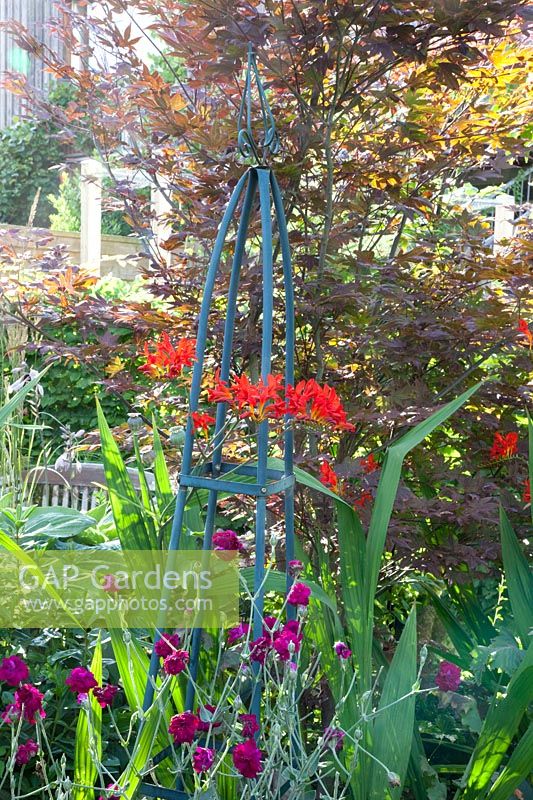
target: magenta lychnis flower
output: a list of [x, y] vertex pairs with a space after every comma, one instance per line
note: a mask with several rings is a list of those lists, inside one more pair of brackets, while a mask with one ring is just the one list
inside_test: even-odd
[[192, 760], [194, 771], [200, 774], [208, 771], [214, 763], [215, 755], [215, 750], [211, 748], [197, 747], [193, 754]]
[[23, 714], [25, 720], [31, 724], [36, 724], [36, 716], [43, 718], [47, 716], [42, 707], [42, 702], [44, 695], [36, 687], [31, 684], [22, 684], [16, 691], [14, 697], [15, 703], [9, 708], [19, 715]]
[[250, 657], [251, 661], [262, 664], [264, 664], [267, 656], [271, 648], [272, 642], [270, 638], [266, 636], [261, 636], [250, 643]]
[[238, 718], [243, 726], [242, 734], [244, 738], [250, 738], [254, 736], [256, 732], [258, 732], [260, 728], [257, 718], [255, 714], [240, 714]]
[[97, 700], [102, 709], [112, 705], [115, 696], [119, 690], [118, 686], [110, 684], [105, 686], [93, 688], [93, 695]]
[[209, 732], [210, 728], [214, 729], [220, 727], [221, 721], [214, 722], [212, 718], [208, 720], [203, 720], [201, 714], [204, 713], [204, 717], [206, 711], [212, 716], [217, 710], [215, 706], [211, 704], [205, 703], [201, 710], [199, 706], [197, 709], [197, 714], [199, 722], [198, 730], [202, 732]]
[[246, 778], [255, 778], [263, 769], [261, 764], [262, 754], [254, 739], [252, 737], [234, 748], [232, 756], [234, 765], [241, 775]]
[[[98, 800], [121, 800], [120, 795], [113, 793], [114, 794], [100, 795]], [[117, 791], [120, 789], [116, 783], [110, 783], [106, 788], [110, 791]]]
[[[299, 652], [302, 639], [302, 634], [298, 632], [298, 625], [297, 621], [288, 621], [282, 630], [274, 634], [273, 648], [282, 661], [288, 661], [293, 653]], [[291, 623], [296, 623], [295, 625]]]
[[11, 686], [17, 686], [28, 678], [29, 672], [27, 665], [19, 656], [13, 655], [14, 656], [5, 657], [0, 664], [0, 681], [7, 683]]
[[10, 703], [1, 711], [0, 717], [3, 723], [9, 725], [18, 720], [20, 716], [20, 713], [17, 709], [14, 703]]
[[175, 675], [179, 674], [185, 670], [189, 660], [189, 653], [184, 650], [178, 650], [173, 652], [164, 659], [163, 668], [166, 673], [170, 675]]
[[327, 727], [324, 731], [324, 743], [337, 751], [342, 749], [345, 736], [345, 733], [342, 729], [333, 727]]
[[98, 685], [96, 678], [90, 670], [84, 667], [77, 667], [72, 670], [67, 678], [66, 677], [65, 683], [74, 694], [85, 694]]
[[263, 618], [263, 634], [266, 635], [271, 634], [275, 627], [278, 621], [276, 617], [272, 615], [268, 615]]
[[31, 759], [35, 755], [39, 752], [39, 745], [32, 739], [28, 739], [26, 742], [19, 745], [15, 757], [15, 762], [17, 766], [26, 765]]
[[241, 551], [244, 547], [236, 532], [228, 529], [229, 530], [220, 530], [214, 533], [212, 539], [212, 545], [214, 550], [221, 551]]
[[242, 639], [246, 637], [250, 629], [250, 625], [245, 623], [238, 623], [240, 624], [228, 630], [227, 639], [229, 645], [231, 645]]
[[293, 559], [288, 562], [289, 572], [292, 575], [297, 575], [303, 570], [304, 566], [303, 562], [297, 559]]
[[199, 727], [199, 718], [190, 711], [186, 711], [174, 716], [170, 719], [169, 732], [173, 737], [175, 742], [179, 744], [186, 743], [192, 743], [195, 735]]
[[461, 669], [456, 665], [447, 661], [442, 661], [439, 666], [439, 670], [435, 679], [435, 683], [441, 691], [456, 691], [461, 683]]
[[309, 598], [311, 594], [311, 589], [306, 584], [299, 582], [295, 582], [291, 588], [287, 597], [287, 603], [296, 606], [307, 606], [309, 603]]
[[349, 658], [352, 654], [352, 652], [346, 644], [346, 643], [339, 641], [334, 644], [334, 648], [335, 652], [339, 658], [345, 660]]
[[121, 589], [117, 582], [116, 577], [112, 574], [107, 574], [103, 576], [102, 583], [102, 587], [103, 591], [110, 593], [117, 593], [121, 591]]
[[175, 634], [163, 634], [161, 638], [155, 643], [154, 648], [155, 653], [161, 658], [166, 658], [179, 649], [180, 643], [180, 638], [178, 634], [174, 633]]

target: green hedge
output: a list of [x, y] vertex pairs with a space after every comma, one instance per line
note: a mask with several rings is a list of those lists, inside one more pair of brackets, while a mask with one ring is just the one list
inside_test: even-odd
[[47, 122], [19, 121], [0, 132], [0, 223], [19, 225], [27, 224], [36, 193], [41, 190], [33, 225], [47, 228], [52, 207], [47, 196], [57, 191], [59, 182], [59, 170], [54, 168], [64, 162], [65, 152], [63, 145], [54, 135], [53, 130]]

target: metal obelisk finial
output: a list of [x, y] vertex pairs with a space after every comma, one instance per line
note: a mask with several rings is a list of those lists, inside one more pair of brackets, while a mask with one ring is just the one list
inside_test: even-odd
[[[244, 157], [254, 157], [258, 164], [264, 164], [269, 154], [276, 154], [279, 150], [279, 138], [272, 113], [259, 74], [253, 47], [249, 43], [248, 50], [248, 61], [244, 88], [241, 101], [238, 120], [238, 144], [239, 150]], [[254, 77], [257, 88], [263, 128], [263, 140], [259, 144], [255, 141], [252, 128], [252, 81]]]

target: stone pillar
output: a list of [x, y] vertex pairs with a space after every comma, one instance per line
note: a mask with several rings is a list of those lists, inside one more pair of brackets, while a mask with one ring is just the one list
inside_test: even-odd
[[168, 220], [167, 216], [172, 209], [172, 204], [169, 198], [171, 190], [170, 186], [167, 180], [157, 175], [157, 186], [152, 186], [151, 193], [151, 206], [154, 217], [153, 224], [154, 242], [160, 254], [169, 265], [172, 260], [172, 256], [171, 252], [161, 249], [160, 245], [169, 237], [172, 231], [172, 226]]
[[101, 231], [102, 209], [102, 181], [104, 170], [103, 165], [94, 158], [82, 159], [81, 166], [81, 178], [80, 182], [81, 204], [80, 260], [80, 266], [98, 275], [101, 275]]
[[494, 220], [494, 228], [493, 249], [495, 253], [504, 249], [501, 244], [504, 240], [510, 240], [514, 235], [514, 221], [516, 204], [514, 196], [509, 194], [501, 194], [496, 197]]

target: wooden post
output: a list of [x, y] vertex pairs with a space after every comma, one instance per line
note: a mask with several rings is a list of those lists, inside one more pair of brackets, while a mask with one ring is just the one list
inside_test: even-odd
[[154, 217], [153, 224], [154, 241], [157, 248], [167, 264], [171, 264], [172, 256], [171, 252], [159, 248], [161, 244], [170, 236], [173, 227], [165, 217], [172, 209], [172, 204], [168, 198], [171, 190], [167, 180], [157, 175], [158, 180], [157, 185], [151, 187], [151, 206]]
[[516, 204], [514, 196], [509, 194], [500, 194], [495, 199], [494, 229], [493, 246], [494, 253], [501, 252], [504, 248], [501, 243], [512, 238], [514, 234], [514, 220]]
[[96, 159], [88, 158], [81, 161], [81, 178], [80, 182], [81, 202], [80, 264], [84, 268], [101, 275], [101, 228], [102, 206], [102, 187], [103, 167]]

